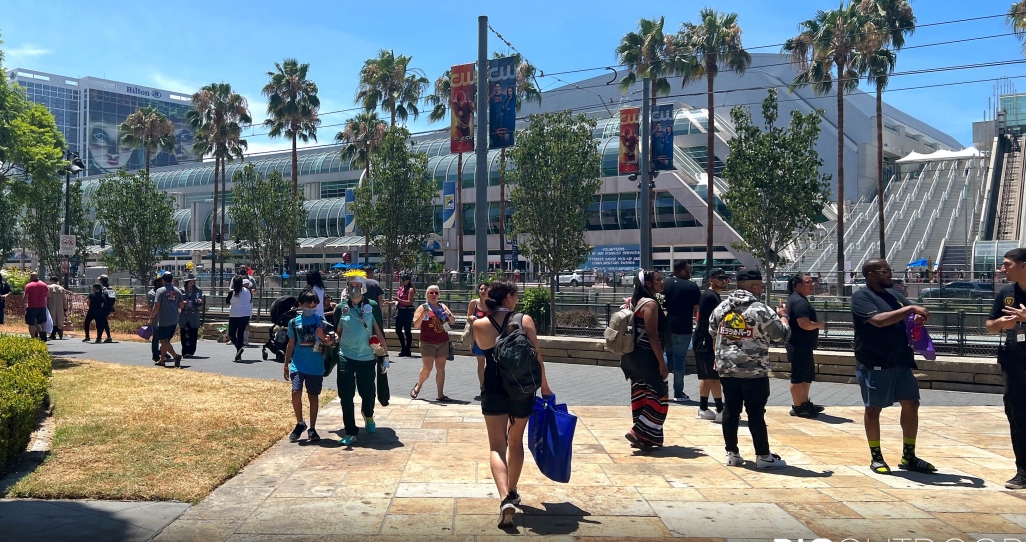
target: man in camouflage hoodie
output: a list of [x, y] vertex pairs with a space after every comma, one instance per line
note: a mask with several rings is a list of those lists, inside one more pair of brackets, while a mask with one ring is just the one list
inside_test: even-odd
[[739, 452], [737, 435], [742, 406], [748, 414], [748, 424], [757, 457], [756, 468], [773, 469], [786, 467], [786, 462], [770, 451], [765, 415], [765, 407], [770, 394], [769, 340], [786, 341], [790, 335], [784, 307], [778, 307], [775, 311], [758, 300], [763, 288], [761, 271], [742, 269], [737, 274], [738, 289], [729, 295], [712, 313], [709, 320], [709, 331], [715, 342], [715, 367], [721, 378], [724, 399], [723, 432], [728, 466], [742, 466], [744, 461]]

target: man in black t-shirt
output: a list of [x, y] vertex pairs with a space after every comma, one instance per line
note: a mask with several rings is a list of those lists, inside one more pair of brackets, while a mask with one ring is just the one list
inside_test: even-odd
[[674, 401], [678, 403], [688, 402], [690, 399], [683, 390], [687, 352], [691, 345], [694, 318], [696, 314], [701, 293], [697, 285], [691, 281], [691, 265], [688, 261], [680, 260], [674, 263], [674, 275], [666, 280], [664, 286], [664, 306], [669, 320], [671, 347], [668, 357], [669, 367], [674, 376], [673, 381]]
[[[700, 407], [696, 418], [710, 420], [721, 423], [723, 410], [722, 391], [719, 375], [715, 369], [714, 342], [709, 327], [709, 321], [711, 313], [721, 302], [720, 294], [727, 286], [729, 279], [724, 270], [720, 268], [713, 268], [710, 273], [708, 288], [701, 295], [699, 300], [697, 324], [693, 336], [693, 348], [696, 360], [696, 372], [699, 379], [700, 401]], [[708, 403], [710, 392], [714, 399], [716, 412], [712, 413], [708, 408]]]
[[819, 322], [815, 310], [807, 298], [814, 290], [813, 278], [807, 273], [798, 273], [788, 281], [789, 296], [786, 303], [787, 316], [791, 326], [791, 335], [785, 346], [791, 370], [791, 380], [790, 391], [794, 402], [790, 415], [806, 418], [815, 418], [824, 408], [812, 403], [809, 396], [811, 385], [815, 378], [815, 367], [813, 351], [817, 345], [819, 330], [825, 329], [825, 322]]
[[998, 352], [998, 359], [1005, 383], [1003, 396], [1006, 416], [1009, 422], [1012, 445], [1017, 471], [1016, 475], [1004, 484], [1007, 489], [1026, 489], [1026, 290], [1026, 248], [1015, 248], [1006, 253], [1000, 269], [1011, 283], [1001, 288], [996, 296], [986, 324], [989, 333], [1005, 333]]
[[920, 472], [931, 473], [937, 471], [935, 466], [915, 456], [915, 444], [918, 430], [919, 386], [911, 369], [916, 368], [913, 349], [909, 344], [905, 321], [909, 315], [914, 315], [918, 324], [926, 323], [930, 315], [925, 308], [913, 305], [893, 288], [892, 270], [884, 259], [870, 259], [863, 264], [862, 273], [868, 286], [857, 291], [851, 297], [851, 308], [854, 326], [856, 373], [865, 407], [864, 424], [872, 458], [870, 469], [879, 474], [890, 474], [890, 468], [884, 460], [880, 445], [880, 414], [883, 408], [891, 406], [896, 400], [901, 406], [901, 423], [903, 435], [903, 453], [899, 468]]

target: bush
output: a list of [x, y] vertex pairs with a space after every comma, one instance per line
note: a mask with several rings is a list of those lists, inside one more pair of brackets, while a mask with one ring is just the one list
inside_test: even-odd
[[31, 274], [27, 271], [21, 271], [15, 267], [8, 267], [10, 268], [0, 270], [12, 291], [12, 295], [23, 295], [24, 287], [28, 282]]
[[0, 336], [0, 466], [5, 465], [10, 458], [24, 450], [35, 427], [37, 413], [43, 404], [48, 390], [52, 368], [51, 358], [44, 343], [33, 339], [8, 335]]
[[592, 311], [585, 309], [575, 309], [571, 310], [557, 312], [557, 325], [561, 327], [584, 328], [595, 328], [599, 327], [599, 322], [597, 317]]
[[519, 310], [532, 317], [535, 322], [539, 334], [544, 330], [548, 328], [549, 314], [549, 293], [548, 289], [541, 287], [534, 287], [526, 290], [520, 298], [520, 306]]

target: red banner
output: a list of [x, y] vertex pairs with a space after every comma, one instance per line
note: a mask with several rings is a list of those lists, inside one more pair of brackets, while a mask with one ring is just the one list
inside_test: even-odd
[[626, 108], [620, 110], [620, 144], [618, 164], [618, 172], [622, 175], [636, 173], [640, 170], [639, 163], [640, 152], [639, 147], [640, 142], [639, 131], [640, 126], [639, 122], [640, 112], [639, 108]]
[[473, 152], [475, 144], [474, 138], [475, 88], [475, 64], [456, 65], [451, 68], [450, 106], [451, 126], [450, 134], [451, 138], [450, 153]]

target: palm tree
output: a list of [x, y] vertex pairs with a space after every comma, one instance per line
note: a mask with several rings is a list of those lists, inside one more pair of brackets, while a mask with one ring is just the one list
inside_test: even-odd
[[847, 8], [843, 7], [829, 11], [818, 11], [814, 17], [799, 24], [801, 32], [796, 36], [787, 40], [781, 51], [800, 72], [790, 86], [791, 93], [799, 87], [811, 85], [817, 95], [828, 95], [832, 90], [836, 91], [837, 107], [837, 182], [837, 242], [838, 256], [837, 267], [838, 293], [844, 291], [844, 95], [856, 89], [860, 78], [857, 64], [862, 39], [868, 29], [876, 33], [876, 28], [866, 28], [868, 21], [857, 9], [857, 4], [851, 3]]
[[916, 20], [912, 9], [906, 0], [861, 0], [858, 5], [859, 12], [872, 20], [865, 26], [866, 33], [862, 35], [862, 45], [858, 60], [859, 70], [875, 86], [876, 94], [877, 167], [878, 173], [877, 196], [880, 244], [880, 258], [886, 258], [885, 237], [883, 159], [883, 126], [882, 93], [889, 83], [889, 76], [895, 69], [897, 57], [895, 52], [904, 46], [905, 36], [914, 33]]
[[317, 141], [317, 128], [321, 123], [318, 112], [320, 104], [317, 84], [308, 79], [309, 64], [300, 64], [295, 58], [287, 58], [281, 63], [275, 63], [276, 71], [268, 71], [269, 82], [262, 88], [262, 94], [268, 98], [267, 111], [268, 118], [264, 122], [264, 126], [269, 129], [268, 136], [272, 138], [283, 136], [291, 139], [292, 147], [292, 168], [293, 194], [298, 193], [298, 162], [297, 145], [299, 139], [304, 142]]
[[368, 59], [360, 71], [360, 81], [354, 103], [361, 104], [368, 112], [380, 108], [390, 115], [390, 126], [395, 127], [398, 121], [406, 122], [411, 116], [415, 121], [420, 115], [418, 103], [424, 97], [429, 81], [422, 70], [408, 66], [413, 59], [404, 55], [395, 56], [393, 51], [381, 49], [376, 58]]
[[[363, 179], [370, 180], [370, 168], [371, 156], [378, 148], [387, 131], [384, 121], [379, 118], [376, 111], [366, 111], [360, 113], [345, 123], [344, 129], [336, 134], [335, 141], [344, 145], [339, 154], [343, 162], [351, 161], [353, 165], [364, 170]], [[364, 263], [369, 264], [369, 239], [372, 232], [364, 232], [365, 242]]]
[[678, 71], [682, 76], [682, 87], [704, 77], [707, 83], [707, 211], [706, 228], [707, 232], [705, 276], [706, 280], [713, 265], [713, 234], [715, 158], [714, 151], [715, 135], [715, 103], [714, 96], [715, 78], [722, 69], [742, 75], [751, 64], [751, 56], [743, 47], [741, 36], [742, 31], [737, 22], [737, 13], [722, 13], [710, 8], [700, 10], [700, 20], [699, 24], [683, 23], [671, 49]]
[[173, 123], [165, 116], [152, 107], [147, 106], [140, 109], [128, 116], [118, 129], [122, 134], [119, 143], [128, 147], [145, 151], [145, 167], [146, 175], [149, 176], [151, 155], [153, 151], [160, 149], [173, 152], [176, 143]]
[[[1018, 38], [1022, 39], [1026, 34], [1026, 0], [1019, 0], [1011, 5], [1005, 21], [1011, 28]], [[1023, 46], [1023, 53], [1026, 54], [1026, 42]]]

